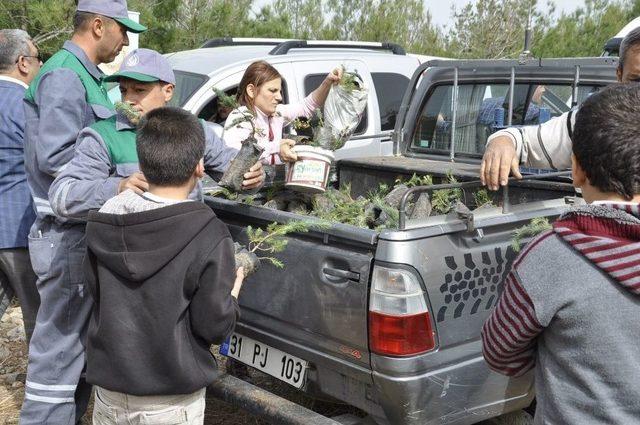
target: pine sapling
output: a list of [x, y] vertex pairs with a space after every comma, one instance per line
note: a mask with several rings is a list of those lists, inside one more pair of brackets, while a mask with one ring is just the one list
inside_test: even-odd
[[285, 236], [291, 233], [305, 233], [312, 229], [321, 229], [330, 227], [329, 223], [313, 221], [292, 221], [283, 224], [275, 222], [269, 224], [265, 230], [261, 228], [255, 228], [248, 226], [246, 230], [248, 240], [248, 244], [247, 248], [236, 246], [236, 260], [237, 266], [242, 266], [246, 277], [257, 270], [262, 260], [269, 262], [278, 268], [284, 268], [284, 263], [273, 255], [282, 251], [286, 248], [288, 241]]
[[253, 205], [257, 197], [257, 194], [253, 194], [245, 195], [232, 191], [225, 187], [218, 187], [212, 191], [207, 193], [209, 196], [220, 197], [228, 200], [235, 201], [249, 205]]
[[479, 208], [483, 206], [493, 206], [493, 201], [489, 193], [486, 189], [481, 189], [473, 193], [474, 202], [476, 208]]
[[552, 227], [549, 221], [546, 217], [539, 217], [532, 219], [530, 223], [515, 230], [511, 245], [515, 252], [521, 251], [523, 239], [533, 237], [539, 234], [552, 228]]
[[254, 122], [254, 114], [248, 109], [241, 109], [235, 98], [226, 94], [221, 90], [213, 88], [218, 98], [219, 105], [226, 108], [230, 108], [237, 112], [240, 116], [232, 121], [225, 129], [236, 127], [240, 127], [245, 123], [250, 124], [250, 132], [247, 138], [241, 142], [241, 149], [232, 161], [220, 180], [219, 184], [237, 192], [241, 191], [245, 173], [258, 161], [264, 149], [259, 146], [255, 137], [256, 134], [261, 134], [256, 128]]
[[351, 73], [353, 72], [347, 72], [343, 64], [342, 66], [342, 76], [339, 83], [345, 90], [350, 93], [355, 90], [360, 90], [361, 88], [356, 76], [358, 71]]
[[115, 103], [115, 109], [127, 118], [132, 125], [137, 126], [141, 120], [141, 116], [140, 112], [135, 110], [129, 103], [120, 101]]
[[[440, 189], [433, 192], [431, 201], [433, 210], [439, 214], [448, 214], [453, 208], [462, 198], [462, 190], [459, 188], [452, 188], [450, 189]], [[452, 184], [457, 183], [457, 180], [450, 169], [446, 174], [446, 182]]]
[[402, 179], [396, 179], [395, 181], [396, 185], [403, 184], [410, 188], [418, 186], [429, 186], [433, 185], [433, 179], [431, 175], [427, 175], [419, 176], [414, 172], [412, 176], [408, 181], [402, 181]]

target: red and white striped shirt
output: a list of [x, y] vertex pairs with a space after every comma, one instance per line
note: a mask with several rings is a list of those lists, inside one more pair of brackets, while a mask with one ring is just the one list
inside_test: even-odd
[[594, 205], [575, 209], [564, 215], [553, 224], [553, 230], [544, 233], [531, 241], [515, 261], [506, 279], [504, 289], [496, 307], [482, 329], [483, 354], [490, 368], [505, 375], [520, 376], [535, 367], [536, 339], [544, 329], [537, 318], [534, 304], [519, 278], [518, 267], [532, 250], [546, 238], [557, 235], [572, 248], [628, 291], [636, 295], [640, 295], [640, 225], [637, 220], [640, 216], [639, 204], [622, 203], [618, 204], [608, 203], [600, 206]]

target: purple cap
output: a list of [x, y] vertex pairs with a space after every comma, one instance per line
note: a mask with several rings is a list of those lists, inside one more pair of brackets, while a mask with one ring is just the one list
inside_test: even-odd
[[127, 28], [127, 30], [134, 33], [138, 33], [146, 31], [146, 27], [130, 19], [129, 18], [126, 0], [78, 0], [77, 12], [88, 12], [112, 18]]
[[175, 75], [167, 59], [155, 50], [140, 48], [132, 51], [125, 57], [119, 71], [105, 78], [107, 82], [119, 81], [120, 78], [127, 78], [143, 82], [149, 82], [162, 81], [176, 85]]

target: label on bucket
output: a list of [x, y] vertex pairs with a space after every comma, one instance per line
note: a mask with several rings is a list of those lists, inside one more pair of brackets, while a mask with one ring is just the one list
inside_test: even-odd
[[321, 186], [324, 184], [326, 169], [328, 165], [326, 162], [306, 159], [304, 160], [295, 162], [291, 176], [290, 182], [302, 181], [307, 182], [314, 182]]

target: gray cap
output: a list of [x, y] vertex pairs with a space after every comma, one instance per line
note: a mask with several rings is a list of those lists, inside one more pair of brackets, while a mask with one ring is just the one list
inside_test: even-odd
[[128, 12], [126, 0], [79, 0], [78, 2], [77, 11], [93, 13], [112, 18], [127, 28], [127, 30], [134, 33], [138, 33], [146, 31], [146, 27], [128, 18]]
[[151, 82], [162, 81], [176, 85], [175, 75], [167, 59], [155, 50], [140, 48], [132, 51], [125, 57], [119, 71], [105, 78], [107, 82], [119, 81], [120, 78], [127, 78], [143, 82]]

